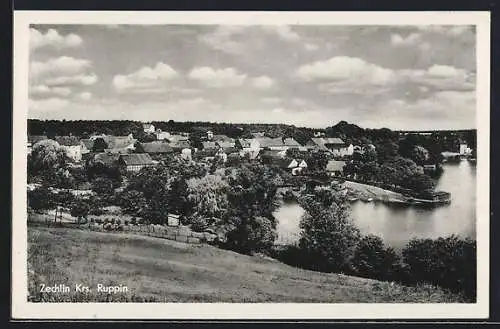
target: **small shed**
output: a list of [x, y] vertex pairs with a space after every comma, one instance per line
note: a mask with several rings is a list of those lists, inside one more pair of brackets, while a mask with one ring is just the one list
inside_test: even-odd
[[180, 216], [178, 215], [172, 214], [168, 214], [167, 221], [167, 225], [170, 226], [179, 226], [180, 224]]

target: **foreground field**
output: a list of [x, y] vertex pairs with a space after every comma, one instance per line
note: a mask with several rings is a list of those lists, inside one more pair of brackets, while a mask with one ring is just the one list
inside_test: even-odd
[[[30, 301], [123, 301], [190, 302], [326, 302], [330, 303], [353, 302], [363, 303], [378, 302], [461, 302], [459, 297], [432, 286], [406, 287], [390, 283], [336, 274], [326, 274], [294, 268], [272, 259], [256, 256], [247, 256], [205, 245], [192, 245], [161, 239], [124, 234], [102, 233], [76, 229], [29, 226], [28, 231], [28, 261]], [[50, 286], [65, 284], [72, 288], [70, 293], [39, 293], [41, 283]], [[128, 292], [108, 295], [96, 292], [98, 283], [107, 286], [127, 286]], [[90, 287], [91, 293], [74, 292], [75, 283]]]

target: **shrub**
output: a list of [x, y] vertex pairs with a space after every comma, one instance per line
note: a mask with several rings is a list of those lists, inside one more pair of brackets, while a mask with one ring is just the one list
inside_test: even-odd
[[119, 225], [123, 222], [119, 219], [116, 219], [115, 222], [115, 224]]
[[189, 217], [188, 223], [189, 222], [190, 223], [190, 227], [193, 231], [198, 232], [202, 232], [206, 229], [208, 225], [206, 219], [201, 216], [197, 214], [194, 215]]
[[476, 241], [469, 239], [461, 239], [453, 235], [445, 238], [439, 238], [435, 240], [427, 239], [414, 239], [409, 242], [403, 251], [403, 259], [408, 268], [410, 275], [410, 279], [414, 282], [428, 282], [458, 292], [463, 292], [469, 299], [475, 299], [476, 291]]
[[103, 228], [107, 231], [111, 231], [113, 229], [113, 225], [112, 224], [108, 222], [109, 223], [104, 224]]
[[373, 235], [363, 236], [356, 248], [351, 263], [352, 268], [355, 274], [362, 277], [371, 278], [381, 280], [395, 280], [398, 272], [398, 265], [399, 261], [398, 257], [393, 249], [389, 247], [385, 248], [383, 241], [380, 237]]
[[138, 222], [137, 221], [135, 217], [132, 217], [131, 220], [131, 224], [134, 225]]

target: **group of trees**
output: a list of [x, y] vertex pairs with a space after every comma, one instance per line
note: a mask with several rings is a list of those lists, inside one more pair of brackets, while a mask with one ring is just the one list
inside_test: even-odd
[[472, 301], [475, 297], [476, 289], [476, 241], [453, 236], [435, 239], [412, 239], [399, 256], [392, 247], [387, 247], [379, 236], [371, 235], [362, 235], [349, 217], [349, 209], [342, 191], [338, 189], [316, 188], [311, 192], [302, 196], [299, 201], [305, 211], [300, 224], [302, 231], [298, 245], [288, 247], [277, 256], [292, 265], [325, 272], [339, 272], [378, 280], [395, 281], [410, 285], [426, 282], [440, 286], [462, 294]]

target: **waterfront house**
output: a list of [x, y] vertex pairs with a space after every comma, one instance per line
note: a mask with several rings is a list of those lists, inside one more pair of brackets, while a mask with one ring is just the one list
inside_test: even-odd
[[156, 164], [150, 156], [149, 154], [145, 153], [137, 153], [133, 154], [123, 154], [119, 156], [118, 163], [119, 166], [122, 171], [131, 172], [136, 172], [146, 167], [150, 167]]
[[343, 174], [343, 169], [345, 165], [345, 161], [329, 160], [326, 167], [326, 172], [331, 176], [342, 176]]

